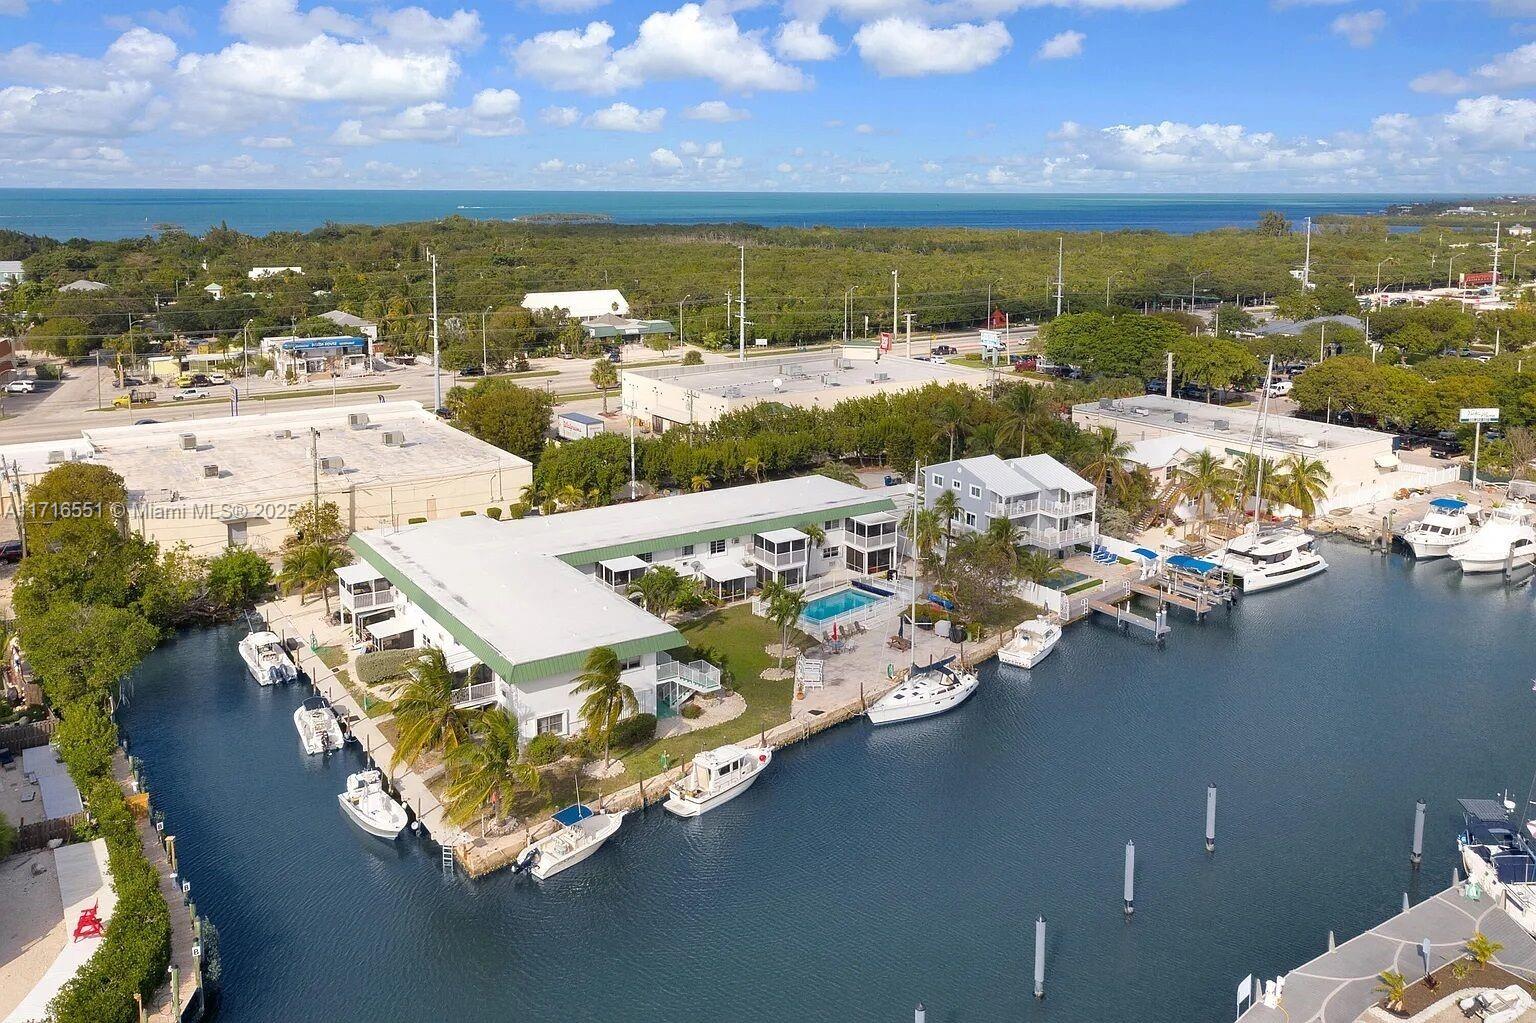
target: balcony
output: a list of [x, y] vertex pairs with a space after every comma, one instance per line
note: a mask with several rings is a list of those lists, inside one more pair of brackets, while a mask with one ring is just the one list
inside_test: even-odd
[[845, 533], [843, 540], [843, 545], [848, 548], [865, 552], [888, 549], [897, 546], [897, 532], [892, 529], [876, 535], [861, 536], [852, 531]]
[[501, 683], [497, 680], [493, 679], [488, 681], [474, 683], [454, 690], [452, 695], [455, 708], [464, 709], [485, 706], [498, 701], [501, 694]]
[[656, 670], [657, 685], [673, 682], [686, 689], [698, 694], [707, 694], [717, 692], [722, 688], [721, 672], [718, 667], [704, 660], [684, 662], [668, 658], [657, 663]]
[[394, 600], [394, 593], [392, 589], [373, 592], [356, 592], [343, 588], [341, 594], [341, 606], [356, 611], [363, 611], [392, 605]]
[[1095, 501], [1094, 495], [1082, 495], [1063, 501], [1041, 499], [1039, 503], [1039, 512], [1056, 516], [1082, 514], [1090, 514], [1094, 511]]
[[808, 550], [803, 547], [798, 550], [793, 550], [781, 553], [775, 553], [763, 547], [754, 547], [752, 551], [752, 557], [755, 563], [764, 567], [776, 570], [806, 566], [808, 561]]
[[993, 518], [1006, 518], [1010, 519], [1035, 514], [1039, 507], [1035, 498], [1030, 498], [1026, 500], [1002, 501], [993, 501], [988, 508], [988, 517]]
[[1021, 530], [1021, 539], [1027, 545], [1047, 549], [1059, 549], [1091, 541], [1093, 536], [1093, 526], [1089, 523], [1082, 524], [1058, 530], [1032, 529]]

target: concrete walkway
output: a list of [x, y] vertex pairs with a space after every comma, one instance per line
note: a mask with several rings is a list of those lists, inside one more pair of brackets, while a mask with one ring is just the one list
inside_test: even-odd
[[1412, 980], [1424, 976], [1418, 944], [1427, 937], [1431, 943], [1430, 969], [1437, 969], [1463, 955], [1465, 942], [1478, 930], [1504, 947], [1495, 962], [1519, 977], [1536, 980], [1536, 940], [1526, 933], [1486, 895], [1477, 902], [1466, 898], [1459, 887], [1452, 887], [1390, 919], [1285, 975], [1282, 1000], [1275, 1009], [1257, 1003], [1239, 1018], [1241, 1023], [1352, 1023], [1382, 996], [1374, 991], [1381, 971], [1396, 970]]

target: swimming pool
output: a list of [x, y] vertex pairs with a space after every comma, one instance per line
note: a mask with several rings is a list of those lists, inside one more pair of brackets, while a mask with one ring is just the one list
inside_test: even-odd
[[821, 623], [846, 612], [868, 606], [880, 600], [880, 595], [851, 587], [819, 596], [807, 602], [802, 616], [816, 623]]

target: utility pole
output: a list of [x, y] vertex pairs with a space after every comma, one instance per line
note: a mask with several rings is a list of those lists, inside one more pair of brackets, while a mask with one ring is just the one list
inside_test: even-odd
[[905, 314], [906, 322], [906, 357], [910, 359], [912, 355], [912, 329], [913, 313], [909, 311]]
[[740, 281], [738, 297], [738, 307], [740, 319], [739, 338], [740, 361], [744, 362], [745, 358], [746, 322], [745, 303], [746, 296], [745, 281], [745, 245], [743, 242], [740, 247], [741, 252], [740, 261]]
[[492, 311], [493, 307], [487, 306], [482, 313], [482, 375], [488, 375], [488, 362], [487, 329], [486, 323], [488, 313]]
[[8, 480], [11, 500], [11, 509], [17, 526], [23, 560], [27, 555], [27, 541], [25, 521], [22, 511], [22, 492], [20, 484], [20, 471], [19, 464], [13, 461], [8, 466], [4, 456], [0, 454], [0, 476]]
[[432, 305], [433, 378], [434, 382], [434, 409], [442, 407], [441, 369], [440, 364], [440, 345], [437, 284], [437, 259], [435, 254], [428, 252], [431, 263]]
[[1492, 286], [1497, 289], [1499, 281], [1500, 247], [1501, 245], [1501, 222], [1496, 221], [1496, 235], [1493, 253]]
[[678, 304], [679, 313], [678, 320], [678, 327], [679, 345], [685, 344], [684, 320], [684, 304], [692, 298], [691, 294], [687, 294]]
[[899, 327], [898, 303], [899, 293], [899, 270], [893, 268], [892, 273], [892, 333], [893, 337]]
[[845, 293], [843, 342], [846, 344], [851, 340], [852, 320], [851, 297], [856, 290], [856, 286], [850, 286]]
[[1058, 270], [1056, 280], [1056, 316], [1061, 317], [1063, 309], [1064, 269], [1064, 236], [1059, 239], [1058, 252]]
[[1174, 354], [1170, 349], [1166, 354], [1165, 383], [1165, 397], [1171, 399], [1173, 395], [1173, 384]]
[[1312, 219], [1309, 215], [1306, 219], [1305, 257], [1302, 278], [1302, 285], [1304, 292], [1310, 289], [1310, 259], [1311, 239]]
[[318, 428], [311, 427], [311, 453], [313, 476], [313, 515], [312, 528], [318, 528], [320, 500], [319, 483]]

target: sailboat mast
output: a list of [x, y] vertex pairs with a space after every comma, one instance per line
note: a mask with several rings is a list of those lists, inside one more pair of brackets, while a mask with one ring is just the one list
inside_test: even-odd
[[1258, 458], [1256, 466], [1255, 504], [1253, 524], [1253, 535], [1257, 537], [1259, 529], [1259, 520], [1262, 507], [1262, 500], [1264, 469], [1264, 459], [1268, 411], [1271, 398], [1271, 386], [1274, 364], [1274, 355], [1270, 354], [1268, 361], [1264, 387], [1264, 395], [1261, 401], [1258, 429]]
[[910, 540], [912, 563], [912, 597], [910, 621], [913, 630], [912, 641], [909, 646], [909, 674], [915, 666], [915, 651], [918, 628], [916, 618], [918, 579], [918, 554], [916, 542], [918, 500], [924, 484], [919, 461], [914, 461], [914, 486], [912, 508], [912, 519]]

